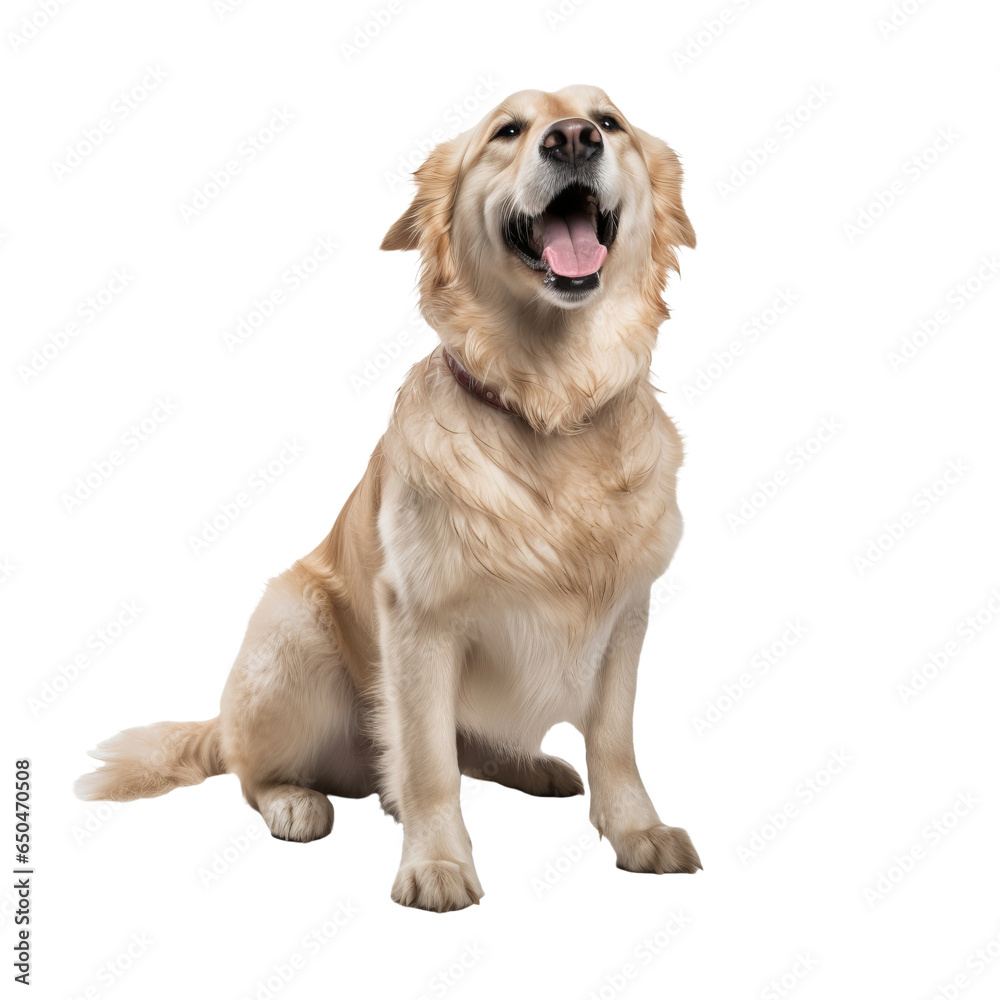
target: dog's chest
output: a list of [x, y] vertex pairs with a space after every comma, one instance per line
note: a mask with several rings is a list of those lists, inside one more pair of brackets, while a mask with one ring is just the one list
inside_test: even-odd
[[407, 450], [393, 455], [393, 469], [402, 473], [380, 521], [390, 570], [396, 584], [451, 621], [468, 641], [468, 663], [463, 675], [460, 720], [471, 730], [496, 735], [517, 730], [530, 740], [561, 719], [578, 720], [586, 712], [610, 637], [623, 611], [647, 600], [649, 585], [665, 570], [682, 530], [673, 490], [681, 449], [671, 426], [658, 408], [650, 419], [570, 437], [535, 439], [524, 433], [493, 434], [447, 432], [423, 425], [423, 437], [410, 425]]
[[488, 423], [481, 427], [449, 428], [429, 420], [408, 425], [405, 444], [391, 456], [393, 467], [402, 474], [384, 526], [391, 559], [419, 574], [440, 577], [433, 584], [463, 594], [491, 585], [507, 586], [524, 595], [554, 594], [567, 601], [578, 601], [597, 618], [637, 581], [651, 582], [665, 570], [679, 538], [681, 523], [675, 500], [675, 474], [681, 459], [680, 443], [672, 426], [653, 401], [641, 411], [572, 436], [538, 435], [510, 423]]
[[633, 440], [620, 433], [594, 431], [594, 435], [533, 441], [520, 448], [485, 450], [477, 442], [459, 444], [469, 475], [463, 484], [466, 501], [452, 512], [480, 566], [499, 578], [525, 586], [536, 586], [580, 597], [598, 609], [604, 608], [637, 577], [655, 578], [663, 571], [675, 544], [679, 522], [674, 497], [676, 461], [669, 439], [655, 431]]

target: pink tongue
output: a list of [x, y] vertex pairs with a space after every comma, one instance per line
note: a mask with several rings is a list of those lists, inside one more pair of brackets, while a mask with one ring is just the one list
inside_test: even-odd
[[598, 272], [607, 254], [607, 249], [598, 241], [597, 234], [586, 213], [576, 212], [564, 217], [547, 212], [542, 216], [544, 249], [542, 255], [554, 273], [566, 277], [580, 277]]

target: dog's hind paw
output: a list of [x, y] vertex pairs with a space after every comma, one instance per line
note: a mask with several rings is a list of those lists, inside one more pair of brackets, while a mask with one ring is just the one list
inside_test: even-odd
[[585, 789], [579, 773], [567, 762], [557, 757], [544, 754], [538, 754], [529, 758], [510, 761], [499, 761], [487, 759], [463, 766], [463, 773], [475, 778], [492, 781], [536, 796], [565, 797], [584, 794]]
[[329, 799], [318, 791], [291, 785], [279, 785], [257, 793], [257, 806], [273, 837], [286, 841], [307, 842], [322, 838], [331, 832], [334, 819], [334, 809]]
[[523, 774], [518, 774], [515, 786], [531, 795], [564, 797], [584, 794], [585, 789], [579, 773], [568, 763], [560, 758], [548, 755], [541, 755], [531, 760]]

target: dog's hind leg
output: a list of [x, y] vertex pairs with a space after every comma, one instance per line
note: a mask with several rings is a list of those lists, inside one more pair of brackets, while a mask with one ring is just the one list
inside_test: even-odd
[[334, 811], [327, 794], [362, 797], [378, 790], [365, 735], [365, 711], [330, 624], [331, 604], [321, 579], [299, 563], [270, 584], [252, 619], [222, 698], [221, 739], [228, 770], [238, 775], [247, 801], [261, 813], [274, 838], [304, 842], [324, 837], [332, 830]]

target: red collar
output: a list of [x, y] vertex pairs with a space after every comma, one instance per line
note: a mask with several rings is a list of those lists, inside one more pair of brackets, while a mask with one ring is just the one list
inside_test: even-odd
[[519, 410], [507, 405], [502, 401], [499, 390], [473, 377], [447, 349], [443, 347], [443, 354], [449, 369], [458, 383], [469, 392], [491, 407], [513, 415], [520, 416]]

